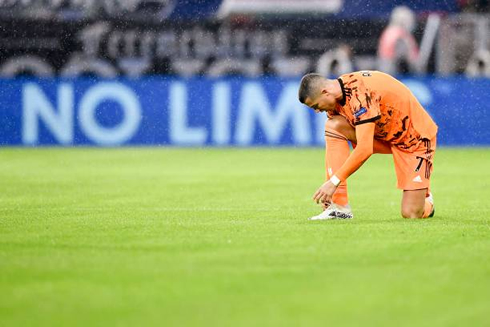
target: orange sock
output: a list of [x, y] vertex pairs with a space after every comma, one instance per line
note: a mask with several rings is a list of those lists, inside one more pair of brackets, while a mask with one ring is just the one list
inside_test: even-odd
[[[348, 157], [350, 152], [348, 141], [346, 137], [335, 130], [327, 128], [325, 132], [326, 152], [326, 175], [327, 181], [341, 167]], [[332, 201], [337, 204], [344, 206], [348, 205], [348, 199], [347, 186], [346, 182], [341, 182], [338, 187], [332, 198]]]
[[[327, 181], [340, 168], [347, 159], [350, 153], [348, 140], [344, 135], [333, 129], [327, 128], [325, 132], [326, 152], [326, 175]], [[348, 195], [346, 182], [341, 182], [338, 187], [332, 198], [334, 203], [344, 206], [348, 204]], [[390, 144], [375, 139], [373, 145], [373, 153], [388, 154], [392, 153]], [[354, 143], [353, 147], [357, 146]]]

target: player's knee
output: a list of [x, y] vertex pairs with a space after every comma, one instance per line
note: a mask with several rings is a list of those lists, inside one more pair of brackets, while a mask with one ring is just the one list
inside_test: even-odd
[[349, 127], [349, 125], [346, 119], [343, 117], [336, 115], [326, 120], [325, 127], [326, 130], [329, 129], [335, 130], [340, 132], [341, 131], [347, 127]]
[[328, 119], [325, 124], [325, 130], [328, 131], [334, 131], [341, 134], [347, 138], [349, 140], [355, 143], [356, 143], [355, 129], [351, 126], [345, 118], [340, 116], [332, 116], [334, 117]]
[[424, 208], [422, 206], [421, 208], [417, 207], [403, 207], [401, 211], [401, 214], [403, 218], [409, 219], [413, 219], [422, 218], [424, 212]]

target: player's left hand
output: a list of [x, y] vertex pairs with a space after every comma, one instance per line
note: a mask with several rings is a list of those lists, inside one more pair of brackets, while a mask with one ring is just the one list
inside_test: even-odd
[[321, 203], [319, 202], [331, 204], [332, 198], [332, 197], [337, 188], [332, 182], [328, 181], [327, 181], [318, 189], [314, 195], [313, 200], [317, 203]]

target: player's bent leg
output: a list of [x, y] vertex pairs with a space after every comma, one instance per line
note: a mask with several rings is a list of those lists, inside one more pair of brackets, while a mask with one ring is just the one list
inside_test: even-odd
[[[352, 126], [350, 126], [345, 118], [340, 116], [334, 116], [327, 120], [325, 126], [325, 132], [326, 152], [325, 156], [326, 170], [326, 180], [330, 179], [336, 172], [342, 166], [349, 156], [350, 150], [348, 142], [353, 134], [355, 137], [355, 132]], [[332, 202], [341, 206], [348, 206], [348, 198], [347, 185], [344, 180], [338, 187], [332, 198]], [[323, 209], [327, 209], [325, 205]]]
[[[327, 180], [342, 166], [349, 156], [350, 152], [348, 141], [350, 141], [354, 146], [357, 140], [354, 127], [352, 127], [344, 117], [336, 115], [327, 120], [325, 126], [325, 131], [326, 153], [325, 157], [326, 169], [326, 178]], [[320, 215], [310, 218], [310, 220], [337, 219], [345, 219], [354, 218], [348, 200], [347, 185], [344, 180], [338, 187], [332, 198], [332, 205], [322, 205], [324, 211]], [[373, 149], [375, 153], [391, 153], [390, 144], [375, 140]]]
[[433, 216], [433, 201], [431, 196], [427, 189], [421, 189], [417, 190], [404, 190], [403, 193], [401, 212], [403, 218], [427, 218]]
[[422, 218], [424, 210], [425, 201], [426, 189], [422, 189], [420, 190], [404, 190], [402, 199], [401, 212], [403, 218]]
[[426, 218], [434, 216], [434, 205], [432, 197], [430, 193], [430, 179], [433, 168], [433, 161], [435, 150], [435, 137], [430, 142], [423, 138], [416, 144], [412, 148], [410, 152], [397, 147], [392, 147], [392, 151], [397, 179], [397, 187], [403, 190], [403, 196], [401, 209], [401, 213], [404, 218]]
[[341, 134], [345, 138], [353, 143], [357, 143], [356, 138], [355, 129], [348, 122], [345, 118], [339, 115], [335, 115], [328, 119], [325, 124], [325, 131], [329, 131], [335, 134]]

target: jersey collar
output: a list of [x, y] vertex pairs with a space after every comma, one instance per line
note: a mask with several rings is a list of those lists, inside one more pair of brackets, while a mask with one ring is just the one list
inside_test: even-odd
[[342, 100], [338, 103], [342, 106], [344, 106], [346, 102], [346, 95], [343, 82], [341, 78], [339, 78], [337, 79], [340, 85], [342, 92]]

